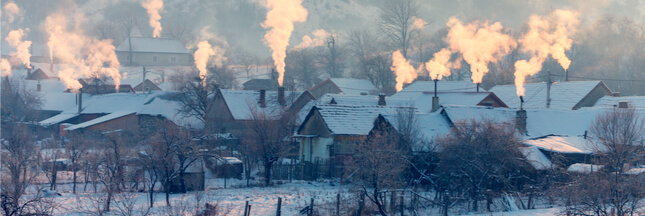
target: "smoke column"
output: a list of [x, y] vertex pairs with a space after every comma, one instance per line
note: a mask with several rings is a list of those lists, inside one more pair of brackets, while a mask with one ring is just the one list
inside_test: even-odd
[[536, 74], [542, 69], [542, 65], [549, 55], [558, 61], [565, 70], [569, 67], [571, 62], [565, 54], [566, 50], [570, 49], [573, 42], [570, 36], [574, 34], [580, 21], [578, 19], [579, 13], [565, 10], [556, 10], [547, 17], [541, 17], [533, 14], [528, 22], [529, 30], [519, 41], [521, 46], [521, 50], [532, 57], [528, 60], [520, 60], [515, 63], [515, 78], [516, 92], [518, 96], [524, 96], [525, 90], [523, 86], [525, 82], [526, 76], [531, 76]]
[[481, 83], [484, 75], [489, 72], [488, 64], [499, 60], [517, 46], [517, 43], [508, 35], [502, 33], [503, 26], [498, 22], [490, 25], [486, 22], [481, 22], [477, 21], [464, 25], [457, 18], [451, 18], [447, 24], [450, 29], [447, 37], [447, 41], [450, 49], [454, 52], [459, 52], [465, 61], [470, 65], [471, 77], [474, 83]]
[[150, 17], [149, 24], [153, 29], [153, 37], [155, 38], [159, 38], [162, 30], [162, 27], [159, 20], [161, 19], [160, 11], [163, 9], [163, 0], [145, 0], [142, 2], [142, 6], [146, 9], [149, 16]]
[[[25, 31], [22, 29], [17, 29], [19, 30], [14, 30], [10, 31], [6, 38], [5, 38], [9, 45], [15, 48], [16, 48], [16, 52], [11, 54], [16, 56], [22, 63], [26, 65], [27, 68], [31, 68], [30, 58], [31, 56], [29, 49], [32, 43], [31, 41], [24, 41], [21, 39], [25, 36]], [[30, 29], [26, 29], [27, 31]]]
[[2, 12], [5, 16], [6, 15], [8, 23], [11, 23], [16, 19], [14, 18], [20, 14], [20, 8], [13, 2], [8, 2], [4, 7]]
[[268, 0], [265, 6], [269, 9], [266, 20], [261, 26], [266, 29], [271, 29], [264, 35], [265, 42], [270, 48], [272, 51], [272, 57], [277, 70], [279, 74], [278, 82], [281, 87], [283, 83], [285, 67], [286, 49], [289, 44], [289, 40], [294, 28], [294, 22], [305, 22], [308, 14], [307, 10], [301, 5], [302, 0]]
[[428, 72], [432, 80], [441, 80], [443, 77], [450, 76], [451, 72], [450, 70], [456, 66], [455, 64], [450, 62], [450, 60], [452, 53], [449, 49], [445, 48], [440, 51], [434, 54], [432, 59], [426, 63], [425, 62], [425, 67]]
[[322, 29], [318, 29], [312, 33], [314, 37], [313, 39], [307, 35], [303, 36], [302, 41], [300, 44], [296, 45], [293, 49], [299, 50], [304, 49], [310, 47], [316, 47], [324, 45], [325, 42], [327, 38], [331, 36], [331, 34], [326, 31]]
[[397, 92], [402, 90], [404, 84], [410, 83], [414, 81], [418, 76], [417, 71], [410, 63], [401, 53], [401, 52], [397, 50], [392, 54], [392, 58], [393, 62], [391, 68], [391, 70], [395, 72], [396, 78], [396, 85], [395, 87]]
[[[81, 78], [97, 78], [105, 76], [112, 78], [117, 89], [120, 84], [121, 75], [118, 70], [120, 66], [111, 40], [99, 40], [86, 36], [81, 30], [75, 29], [71, 30], [67, 28], [68, 22], [65, 15], [59, 14], [55, 14], [47, 17], [45, 21], [45, 30], [49, 36], [47, 44], [50, 50], [51, 58], [59, 59], [61, 63], [61, 68], [58, 72], [58, 76], [68, 89], [76, 91], [82, 87], [78, 79]], [[74, 26], [81, 26], [78, 21]]]
[[423, 19], [415, 17], [413, 17], [412, 30], [423, 29], [424, 26], [428, 24], [428, 23], [423, 20]]
[[195, 65], [199, 71], [201, 81], [203, 86], [206, 86], [207, 71], [206, 66], [207, 68], [208, 59], [212, 56], [216, 54], [212, 47], [209, 43], [208, 41], [202, 41], [197, 45], [198, 49], [194, 54], [195, 61]]
[[11, 65], [8, 60], [7, 60], [3, 58], [1, 59], [0, 60], [0, 68], [2, 76], [11, 76]]

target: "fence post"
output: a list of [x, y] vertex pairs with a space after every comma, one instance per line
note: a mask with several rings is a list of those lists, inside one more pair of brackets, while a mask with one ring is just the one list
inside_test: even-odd
[[313, 216], [314, 208], [314, 198], [311, 198], [310, 208], [309, 215], [307, 216]]
[[391, 193], [390, 200], [390, 208], [392, 212], [395, 212], [396, 210], [395, 205], [396, 201], [395, 197], [396, 193], [396, 191], [392, 191]]
[[400, 198], [400, 215], [403, 216], [404, 216], [404, 193], [403, 194]]
[[337, 194], [336, 207], [336, 216], [340, 216], [340, 210], [339, 212], [340, 206], [340, 194], [341, 193]]
[[278, 200], [277, 209], [276, 216], [281, 216], [281, 206], [282, 200], [279, 196]]
[[250, 216], [251, 212], [251, 205], [248, 205], [248, 211], [246, 216]]
[[247, 216], [248, 214], [248, 207], [249, 203], [247, 200], [245, 203], [244, 210], [244, 214], [242, 215]]

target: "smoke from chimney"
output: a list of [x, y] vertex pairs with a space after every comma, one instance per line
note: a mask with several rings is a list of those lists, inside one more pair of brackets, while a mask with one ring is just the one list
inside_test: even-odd
[[425, 63], [425, 67], [428, 72], [431, 79], [436, 80], [441, 80], [445, 76], [450, 76], [451, 70], [455, 65], [450, 60], [452, 53], [449, 49], [445, 48], [440, 51], [434, 54], [432, 59]]
[[17, 4], [16, 4], [12, 1], [11, 1], [7, 3], [6, 4], [3, 9], [2, 14], [4, 14], [8, 23], [12, 23], [15, 20], [16, 16], [19, 16], [21, 12], [21, 11]]
[[150, 18], [149, 23], [149, 24], [153, 29], [153, 37], [155, 38], [159, 38], [162, 30], [162, 27], [159, 20], [161, 19], [160, 11], [163, 10], [164, 5], [163, 4], [163, 0], [144, 0], [141, 4], [146, 10]]
[[314, 37], [313, 39], [307, 35], [303, 36], [302, 38], [302, 42], [294, 47], [293, 49], [296, 50], [300, 50], [311, 47], [316, 47], [324, 45], [328, 37], [329, 37], [333, 34], [331, 34], [323, 29], [318, 29], [312, 33]]
[[27, 27], [26, 29], [22, 29], [14, 30], [10, 31], [5, 39], [9, 44], [11, 46], [15, 48], [16, 52], [11, 54], [16, 56], [16, 58], [20, 60], [22, 64], [26, 65], [27, 68], [31, 68], [31, 64], [30, 59], [31, 56], [29, 48], [33, 42], [27, 40], [23, 41], [23, 37], [25, 36], [25, 31], [30, 31]]
[[2, 76], [9, 77], [7, 76], [11, 76], [11, 67], [12, 67], [8, 60], [7, 60], [3, 58], [1, 59], [0, 60], [0, 68]]
[[[59, 14], [54, 14], [47, 17], [45, 23], [45, 29], [49, 37], [47, 44], [51, 53], [50, 58], [54, 59], [54, 56], [63, 63], [57, 75], [67, 88], [75, 92], [82, 87], [78, 79], [81, 78], [92, 78], [106, 76], [113, 79], [116, 89], [120, 84], [121, 75], [119, 72], [120, 65], [111, 40], [100, 40], [86, 36], [80, 29], [68, 29], [67, 15]], [[81, 24], [78, 18], [83, 16], [75, 15], [77, 18], [73, 24], [78, 28]]]
[[412, 21], [412, 26], [411, 30], [419, 30], [423, 29], [424, 26], [429, 24], [422, 19], [417, 17], [412, 17], [413, 23]]
[[267, 0], [266, 7], [269, 9], [266, 20], [262, 25], [263, 28], [270, 29], [264, 36], [265, 42], [272, 51], [272, 57], [277, 70], [279, 74], [278, 81], [279, 85], [282, 86], [283, 82], [285, 67], [286, 49], [289, 44], [289, 40], [294, 28], [294, 22], [305, 22], [308, 14], [307, 10], [301, 5], [302, 0]]
[[450, 29], [446, 40], [449, 44], [449, 48], [454, 52], [459, 52], [465, 61], [470, 65], [470, 69], [472, 73], [471, 77], [474, 83], [481, 83], [484, 75], [489, 72], [488, 65], [492, 62], [496, 62], [506, 55], [518, 45], [513, 38], [508, 35], [502, 33], [503, 27], [499, 22], [493, 23], [492, 25], [487, 22], [476, 21], [465, 25], [459, 20], [453, 17], [448, 21], [447, 25]]
[[194, 56], [195, 65], [196, 67], [199, 71], [199, 75], [203, 86], [206, 86], [207, 71], [206, 67], [207, 67], [208, 60], [211, 56], [215, 55], [215, 52], [212, 47], [209, 43], [208, 41], [202, 41], [197, 45], [198, 47], [197, 51], [195, 51]]
[[515, 77], [516, 92], [518, 96], [523, 96], [525, 92], [524, 86], [526, 76], [531, 76], [536, 74], [542, 69], [542, 65], [549, 55], [558, 61], [561, 66], [567, 71], [571, 62], [565, 54], [566, 50], [570, 49], [573, 42], [569, 37], [574, 34], [579, 22], [578, 18], [579, 13], [565, 10], [557, 10], [548, 16], [542, 17], [536, 15], [532, 15], [528, 24], [529, 30], [519, 41], [521, 45], [521, 50], [532, 57], [528, 60], [520, 60], [515, 63], [516, 72], [514, 73]]
[[398, 49], [392, 55], [392, 63], [391, 70], [395, 72], [396, 76], [396, 85], [395, 87], [397, 92], [402, 90], [404, 83], [408, 84], [412, 82], [416, 79], [418, 75], [417, 71], [410, 63], [401, 53]]

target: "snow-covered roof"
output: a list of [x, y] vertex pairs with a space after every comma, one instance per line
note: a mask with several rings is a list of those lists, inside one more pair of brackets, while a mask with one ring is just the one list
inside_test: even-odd
[[75, 125], [65, 128], [65, 130], [69, 130], [70, 131], [78, 129], [82, 129], [109, 121], [129, 115], [134, 114], [137, 112], [129, 111], [117, 111], [101, 117], [94, 119]]
[[[477, 85], [469, 81], [442, 81], [437, 81], [437, 92], [477, 92]], [[416, 81], [402, 89], [402, 90], [396, 94], [404, 93], [403, 94], [407, 93], [416, 92], [434, 92], [435, 84], [434, 86], [434, 81]]]
[[333, 82], [344, 94], [349, 95], [359, 95], [363, 93], [369, 94], [378, 90], [376, 88], [371, 81], [363, 79], [343, 78], [330, 78], [331, 82]]
[[610, 108], [617, 107], [620, 101], [621, 102], [628, 102], [628, 106], [632, 108], [645, 108], [645, 96], [631, 96], [621, 97], [605, 96], [601, 98], [594, 104], [593, 108], [594, 107], [601, 108]]
[[[554, 134], [576, 136], [583, 135], [590, 127], [597, 115], [607, 111], [607, 109], [601, 108], [582, 108], [578, 110], [531, 109], [526, 109], [527, 115], [527, 130], [528, 134], [526, 138], [532, 138], [541, 137]], [[475, 106], [455, 106], [449, 105], [442, 108], [452, 123], [474, 119], [482, 120], [483, 119], [489, 119], [496, 122], [506, 122], [513, 123], [515, 120], [517, 109], [505, 108], [499, 108]], [[635, 110], [640, 114], [645, 115], [645, 110]]]
[[[410, 92], [400, 92], [391, 96], [387, 102], [401, 106], [407, 106], [411, 105], [419, 108], [421, 112], [430, 112], [432, 108], [432, 97], [434, 97], [434, 92], [408, 91]], [[473, 106], [478, 104], [481, 102], [487, 97], [493, 93], [490, 92], [438, 92], [437, 95], [439, 98], [439, 105], [456, 105]]]
[[603, 165], [586, 164], [582, 163], [577, 163], [570, 165], [567, 169], [568, 172], [574, 172], [587, 174], [592, 172], [596, 172], [603, 168]]
[[[180, 92], [153, 92], [148, 94], [119, 93], [99, 95], [92, 95], [84, 94], [83, 97], [81, 114], [96, 114], [135, 113], [138, 115], [145, 115], [162, 116], [181, 126], [188, 126], [196, 128], [203, 128], [203, 123], [194, 117], [181, 115], [178, 111], [182, 106], [181, 102], [177, 100]], [[42, 125], [50, 125], [59, 123], [78, 115], [78, 109], [75, 104], [74, 106], [64, 111], [60, 114], [39, 122]]]
[[246, 90], [235, 90], [219, 89], [234, 119], [239, 120], [251, 120], [253, 111], [262, 112], [271, 117], [278, 117], [281, 111], [291, 106], [292, 103], [299, 97], [302, 92], [285, 91], [285, 96], [286, 106], [284, 107], [278, 103], [278, 91], [265, 91], [265, 100], [266, 105], [263, 109], [259, 104], [260, 96], [260, 91]]
[[523, 154], [528, 161], [535, 169], [540, 170], [544, 170], [554, 166], [553, 165], [552, 163], [536, 146], [529, 146], [531, 147], [526, 147], [520, 148], [521, 153]]
[[[550, 94], [551, 99], [550, 108], [553, 109], [559, 109], [570, 110], [592, 91], [597, 86], [603, 84], [602, 81], [575, 81], [573, 82], [557, 82], [552, 84]], [[523, 86], [526, 89], [524, 99], [524, 108], [546, 108], [547, 83], [545, 81], [541, 83], [527, 83]], [[511, 108], [520, 108], [520, 100], [516, 93], [516, 89], [515, 85], [499, 85], [489, 89], [494, 93]]]
[[396, 107], [386, 106], [356, 106], [334, 105], [318, 105], [313, 108], [316, 109], [323, 119], [331, 133], [337, 135], [368, 135], [371, 130], [373, 129], [375, 120], [378, 118], [379, 114], [396, 113]]
[[[445, 135], [450, 132], [450, 125], [444, 116], [437, 112], [435, 113], [420, 113], [416, 112], [415, 115], [416, 120], [418, 123], [420, 135], [423, 141], [433, 141], [437, 138]], [[399, 124], [400, 122], [398, 113], [387, 113], [382, 115], [395, 129], [399, 130]], [[428, 151], [432, 150], [435, 146], [427, 146], [423, 142], [416, 145], [412, 146], [412, 149], [416, 151]]]
[[[132, 51], [135, 52], [160, 53], [169, 53], [190, 54], [190, 52], [178, 41], [174, 39], [164, 38], [144, 38], [132, 37], [131, 39]], [[127, 38], [116, 48], [116, 51], [125, 52], [130, 52], [129, 42]]]
[[595, 145], [590, 142], [590, 140], [586, 139], [582, 136], [557, 136], [553, 135], [539, 138], [526, 140], [523, 142], [524, 144], [545, 150], [556, 152], [565, 153], [581, 153], [586, 154], [593, 153], [595, 149]]

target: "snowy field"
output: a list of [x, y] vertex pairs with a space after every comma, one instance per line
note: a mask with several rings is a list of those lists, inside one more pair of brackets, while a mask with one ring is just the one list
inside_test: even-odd
[[[140, 215], [144, 212], [148, 211], [149, 215], [193, 215], [207, 203], [218, 205], [218, 210], [225, 215], [243, 215], [246, 200], [251, 206], [251, 215], [276, 215], [278, 197], [282, 198], [282, 215], [300, 215], [300, 210], [310, 204], [310, 200], [314, 197], [314, 204], [317, 215], [335, 215], [337, 194], [341, 195], [340, 210], [341, 215], [350, 215], [355, 212], [358, 205], [358, 199], [351, 186], [327, 182], [313, 182], [295, 181], [291, 183], [278, 181], [276, 185], [271, 187], [246, 187], [246, 180], [227, 179], [227, 188], [224, 188], [224, 179], [207, 179], [207, 190], [200, 192], [190, 192], [186, 194], [170, 194], [170, 201], [173, 207], [167, 208], [165, 200], [165, 194], [156, 192], [154, 208], [148, 210], [149, 200], [148, 193], [140, 193], [126, 192], [115, 195], [110, 212], [104, 215], [127, 215], [128, 210], [135, 215]], [[56, 206], [55, 215], [96, 215], [97, 210], [103, 207], [100, 203], [105, 194], [101, 192], [100, 187], [96, 189], [100, 192], [94, 193], [93, 184], [89, 184], [84, 193], [84, 184], [80, 184], [76, 187], [79, 192], [75, 195], [71, 191], [71, 184], [65, 183], [57, 186], [61, 196], [56, 196], [53, 200]], [[451, 215], [505, 215], [509, 216], [530, 215], [556, 215], [560, 214], [560, 209], [556, 208], [475, 214], [454, 207], [451, 211]], [[438, 208], [419, 208], [418, 215], [439, 215]], [[377, 214], [375, 207], [365, 207]], [[410, 211], [406, 210], [405, 215], [412, 215]]]

